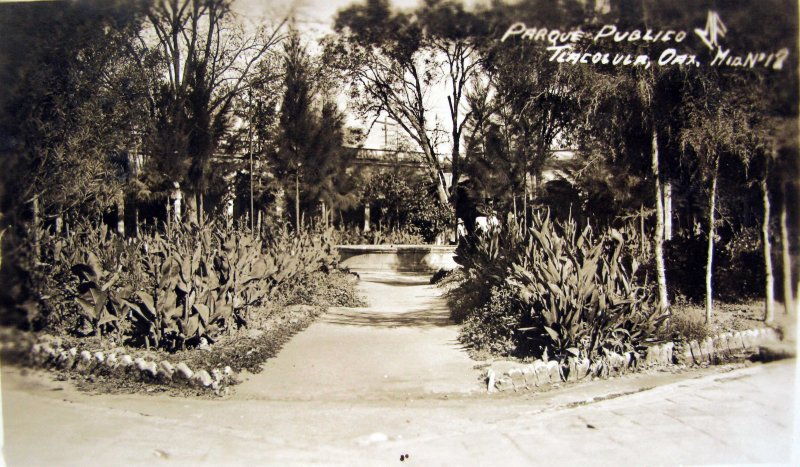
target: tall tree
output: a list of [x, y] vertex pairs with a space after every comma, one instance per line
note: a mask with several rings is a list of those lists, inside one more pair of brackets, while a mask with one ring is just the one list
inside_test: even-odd
[[464, 166], [467, 161], [467, 154], [461, 151], [465, 128], [473, 114], [473, 110], [469, 103], [468, 94], [475, 89], [476, 82], [480, 81], [484, 55], [481, 51], [488, 37], [488, 23], [482, 20], [482, 14], [466, 11], [463, 3], [452, 0], [426, 0], [416, 13], [418, 20], [421, 24], [423, 36], [427, 39], [425, 45], [437, 56], [442, 57], [450, 123], [450, 163], [452, 176], [449, 197], [454, 209], [458, 209], [458, 188]]
[[344, 117], [333, 100], [326, 96], [326, 90], [317, 85], [320, 81], [316, 79], [321, 70], [312, 60], [297, 31], [293, 31], [284, 47], [284, 93], [280, 116], [280, 133], [275, 162], [279, 177], [286, 181], [285, 191], [294, 202], [295, 228], [300, 231], [303, 210], [323, 202], [323, 222], [327, 222], [327, 210], [332, 207], [337, 208], [349, 207], [355, 204], [357, 197], [347, 174], [347, 168], [355, 155], [353, 151], [343, 147], [344, 133]]
[[[249, 30], [235, 17], [230, 7], [230, 0], [156, 0], [149, 11], [148, 23], [155, 35], [155, 41], [144, 34], [141, 39], [142, 51], [158, 51], [166, 79], [157, 85], [153, 103], [161, 114], [161, 130], [152, 148], [152, 156], [158, 160], [185, 159], [186, 174], [168, 173], [158, 167], [155, 172], [164, 174], [170, 184], [182, 175], [185, 183], [192, 192], [199, 196], [209, 187], [210, 163], [230, 129], [230, 121], [237, 97], [241, 96], [257, 82], [254, 75], [259, 64], [270, 63], [277, 51], [277, 46], [283, 38], [282, 33], [285, 20], [272, 25], [261, 26], [255, 31]], [[262, 66], [258, 78], [262, 80], [275, 80], [278, 73], [265, 73]]]
[[734, 100], [730, 96], [730, 89], [726, 89], [723, 78], [712, 70], [704, 74], [697, 73], [686, 81], [686, 101], [682, 108], [684, 122], [680, 137], [684, 148], [690, 148], [690, 157], [694, 157], [698, 160], [703, 179], [707, 180], [709, 193], [708, 208], [706, 279], [706, 298], [705, 321], [710, 323], [713, 307], [713, 292], [712, 285], [714, 245], [716, 234], [716, 223], [717, 201], [721, 159], [728, 157], [736, 159], [745, 166], [749, 165], [749, 153], [746, 148], [745, 135], [746, 124], [743, 112], [737, 110]]
[[443, 162], [437, 153], [434, 119], [428, 101], [432, 88], [439, 82], [441, 73], [439, 56], [425, 46], [421, 26], [411, 14], [393, 12], [387, 0], [367, 0], [365, 5], [353, 5], [339, 12], [335, 22], [335, 29], [341, 39], [329, 44], [328, 52], [334, 63], [352, 79], [351, 96], [359, 112], [364, 116], [386, 114], [415, 142], [423, 154], [429, 177], [437, 186], [439, 201], [446, 205], [449, 201]]
[[145, 91], [136, 68], [125, 53], [126, 46], [141, 28], [142, 10], [138, 4], [111, 2], [71, 2], [67, 3], [0, 4], [0, 28], [4, 31], [0, 57], [2, 80], [6, 84], [0, 98], [0, 136], [2, 156], [2, 210], [8, 222], [21, 225], [33, 203], [41, 216], [96, 216], [117, 202], [117, 193], [128, 171], [128, 155], [135, 150], [135, 135], [146, 118]]

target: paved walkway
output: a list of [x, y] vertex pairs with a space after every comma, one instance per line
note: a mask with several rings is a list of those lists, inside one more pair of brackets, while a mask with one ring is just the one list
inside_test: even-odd
[[369, 299], [380, 298], [367, 309], [336, 309], [290, 342], [276, 359], [238, 388], [237, 395], [225, 400], [202, 400], [150, 395], [87, 395], [41, 371], [25, 374], [18, 368], [1, 368], [6, 465], [399, 465], [402, 454], [411, 456], [401, 462], [421, 465], [616, 465], [741, 464], [762, 463], [798, 465], [799, 457], [792, 451], [797, 371], [793, 360], [747, 367], [721, 366], [683, 373], [651, 373], [574, 385], [543, 393], [485, 395], [478, 384], [480, 374], [455, 342], [456, 332], [435, 289], [412, 279], [366, 278], [361, 287]]
[[793, 441], [795, 361], [782, 361], [723, 373], [721, 368], [706, 370], [704, 376], [646, 375], [589, 383], [546, 394], [508, 396], [484, 396], [335, 401], [199, 400], [141, 395], [119, 396], [93, 396], [81, 393], [40, 373], [22, 377], [16, 369], [3, 369], [4, 454], [8, 465], [383, 465], [396, 465], [404, 453], [414, 465], [617, 465], [754, 464], [798, 465], [797, 451], [792, 452]]
[[429, 276], [363, 273], [358, 290], [370, 306], [366, 308], [334, 308], [287, 344], [277, 357], [267, 362], [262, 372], [248, 377], [247, 381], [236, 387], [236, 398], [279, 400], [335, 400], [415, 396], [433, 393], [465, 393], [481, 391], [481, 374], [457, 341], [458, 328], [449, 318], [449, 312], [439, 289], [428, 284]]

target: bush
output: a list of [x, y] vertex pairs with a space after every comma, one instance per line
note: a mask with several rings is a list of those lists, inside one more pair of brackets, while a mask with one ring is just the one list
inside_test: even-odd
[[462, 343], [475, 350], [488, 352], [497, 355], [508, 356], [521, 353], [519, 348], [522, 343], [519, 331], [523, 326], [524, 313], [514, 291], [507, 285], [491, 288], [489, 301], [467, 315], [460, 333], [459, 339]]
[[[665, 263], [668, 291], [671, 297], [683, 297], [689, 301], [696, 303], [702, 301], [705, 296], [705, 283], [707, 248], [707, 240], [699, 236], [686, 237], [678, 236], [665, 243]], [[719, 248], [715, 248], [715, 263], [720, 261]]]
[[703, 316], [693, 316], [690, 314], [673, 308], [673, 312], [666, 324], [661, 331], [660, 334], [662, 340], [688, 343], [692, 340], [701, 341], [712, 334], [708, 326], [704, 321]]
[[576, 224], [570, 220], [560, 225], [551, 222], [548, 217], [534, 217], [529, 233], [529, 242], [513, 266], [513, 271], [508, 281], [516, 290], [522, 303], [529, 311], [532, 325], [525, 329], [535, 349], [551, 349], [556, 357], [564, 358], [569, 354], [591, 358], [602, 355], [604, 350], [621, 353], [641, 348], [645, 340], [652, 337], [668, 314], [655, 311], [654, 300], [647, 287], [638, 286], [632, 278], [638, 268], [638, 261], [622, 257], [623, 239], [619, 232], [612, 230], [595, 240], [589, 225], [578, 235]]
[[645, 341], [654, 338], [668, 313], [657, 311], [653, 293], [645, 279], [637, 275], [639, 264], [630, 248], [624, 249], [624, 236], [614, 229], [596, 238], [588, 225], [580, 234], [573, 220], [559, 224], [551, 222], [548, 216], [534, 216], [532, 227], [524, 233], [513, 225], [478, 234], [459, 245], [455, 259], [463, 268], [464, 281], [447, 295], [453, 319], [466, 324], [461, 339], [473, 347], [507, 354], [512, 352], [538, 357], [546, 353], [560, 359], [571, 355], [594, 358], [608, 351], [622, 352], [642, 349]]
[[488, 232], [478, 232], [461, 240], [456, 249], [454, 260], [461, 268], [464, 279], [459, 287], [448, 294], [448, 300], [451, 312], [451, 318], [459, 324], [470, 314], [471, 310], [484, 306], [490, 299], [491, 290], [504, 285], [514, 259], [524, 244], [524, 238], [519, 228], [513, 223], [490, 229]]
[[[453, 218], [449, 207], [440, 203], [435, 196], [431, 194], [429, 183], [423, 180], [418, 180], [406, 175], [390, 172], [386, 172], [375, 176], [367, 182], [363, 196], [364, 202], [371, 203], [374, 212], [379, 214], [380, 222], [386, 232], [397, 231], [407, 232], [412, 235], [421, 237], [424, 243], [433, 243], [439, 235], [446, 231], [448, 227], [452, 225]], [[383, 242], [387, 243], [402, 243], [400, 242]], [[373, 244], [382, 243], [378, 241]]]
[[[714, 298], [732, 302], [764, 297], [764, 278], [763, 255], [759, 230], [754, 227], [744, 229], [735, 233], [727, 240], [715, 241], [713, 264], [713, 288]], [[677, 297], [684, 297], [692, 303], [701, 303], [705, 297], [705, 283], [707, 252], [707, 236], [675, 237], [665, 245], [666, 270], [670, 295]]]
[[402, 227], [389, 230], [380, 230], [374, 229], [369, 232], [363, 232], [358, 229], [345, 229], [334, 230], [334, 234], [335, 244], [346, 245], [370, 245], [393, 244], [397, 245], [410, 244], [414, 245], [426, 243], [425, 238], [421, 235], [407, 228]]
[[280, 306], [295, 305], [300, 304], [305, 305], [324, 306], [359, 307], [366, 306], [365, 302], [356, 292], [353, 286], [357, 279], [353, 275], [336, 270], [329, 272], [316, 271], [300, 275], [293, 280], [278, 285], [273, 296], [273, 303]]
[[[36, 316], [37, 326], [61, 329], [68, 327], [81, 334], [115, 334], [134, 344], [174, 350], [199, 343], [201, 338], [212, 340], [217, 336], [247, 325], [253, 314], [275, 299], [275, 293], [291, 281], [305, 282], [308, 288], [324, 283], [314, 274], [334, 271], [337, 263], [330, 230], [320, 234], [302, 233], [294, 236], [285, 230], [277, 232], [269, 238], [257, 238], [244, 229], [208, 224], [189, 223], [167, 227], [163, 234], [156, 232], [125, 241], [108, 233], [104, 226], [80, 228], [66, 238], [41, 234], [41, 258], [16, 263], [28, 267], [30, 294], [39, 302], [33, 307], [46, 311], [45, 319]], [[55, 273], [49, 279], [42, 275], [38, 265], [46, 261]]]
[[[763, 249], [760, 230], [756, 227], [748, 227], [734, 233], [729, 241], [722, 246], [722, 254], [718, 256], [719, 260], [715, 260], [714, 275], [714, 282], [716, 286], [714, 292], [716, 297], [729, 302], [737, 302], [764, 297], [765, 277]], [[776, 273], [780, 273], [780, 268], [775, 268]], [[778, 278], [776, 276], [776, 282], [780, 283]], [[776, 260], [772, 264], [779, 264]]]

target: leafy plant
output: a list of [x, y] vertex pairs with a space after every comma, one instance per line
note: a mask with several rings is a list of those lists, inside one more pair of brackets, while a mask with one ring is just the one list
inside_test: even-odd
[[489, 301], [469, 315], [465, 320], [459, 336], [460, 341], [473, 349], [505, 356], [516, 354], [520, 345], [525, 343], [519, 330], [523, 326], [524, 312], [514, 291], [508, 284], [492, 288]]
[[458, 322], [464, 321], [470, 313], [486, 304], [490, 298], [490, 290], [503, 285], [510, 273], [511, 266], [520, 248], [524, 246], [524, 239], [522, 231], [514, 222], [491, 229], [487, 232], [478, 232], [462, 240], [456, 249], [454, 261], [461, 266], [464, 280], [457, 289], [448, 294], [451, 312], [451, 318]]
[[119, 331], [119, 322], [125, 307], [125, 300], [121, 298], [124, 292], [118, 293], [111, 289], [120, 278], [120, 268], [113, 272], [105, 270], [96, 255], [92, 252], [86, 252], [85, 257], [85, 262], [73, 264], [71, 271], [80, 279], [76, 301], [80, 308], [80, 313], [85, 323], [89, 324], [96, 334], [101, 335], [105, 332]]
[[668, 314], [656, 311], [647, 288], [638, 285], [632, 280], [639, 263], [633, 258], [629, 273], [621, 256], [623, 237], [614, 229], [596, 240], [589, 225], [578, 235], [576, 223], [570, 220], [559, 226], [551, 222], [548, 216], [536, 216], [528, 233], [528, 243], [514, 263], [508, 282], [517, 292], [521, 301], [529, 311], [532, 325], [523, 329], [538, 349], [552, 348], [557, 356], [564, 357], [568, 355], [591, 357], [601, 355], [603, 349], [621, 352], [635, 349], [654, 334]]

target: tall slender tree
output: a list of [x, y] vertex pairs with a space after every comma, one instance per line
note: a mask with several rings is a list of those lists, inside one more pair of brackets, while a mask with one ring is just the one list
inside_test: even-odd
[[324, 203], [324, 214], [331, 208], [351, 207], [358, 200], [346, 169], [355, 155], [353, 151], [343, 147], [344, 133], [344, 118], [333, 99], [326, 96], [326, 92], [317, 85], [320, 81], [316, 79], [321, 70], [313, 61], [302, 41], [297, 30], [291, 32], [284, 48], [284, 97], [281, 105], [280, 128], [275, 164], [279, 177], [288, 182], [285, 190], [294, 203], [295, 229], [300, 230], [304, 211], [319, 203]]

